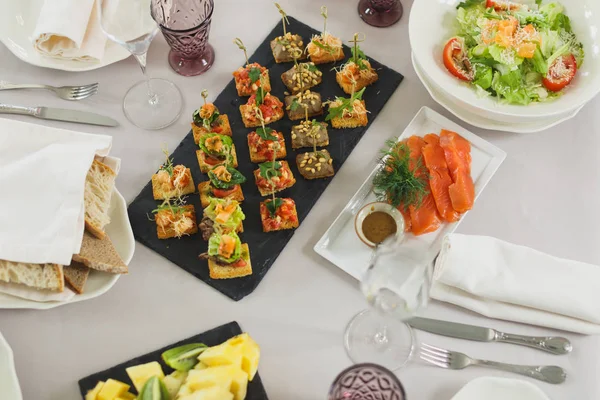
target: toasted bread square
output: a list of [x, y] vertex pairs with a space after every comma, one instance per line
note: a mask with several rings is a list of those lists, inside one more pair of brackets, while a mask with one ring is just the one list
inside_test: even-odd
[[[211, 194], [211, 185], [210, 181], [205, 181], [198, 184], [198, 191], [200, 195], [201, 204], [204, 209], [210, 205], [210, 199], [214, 197]], [[240, 202], [244, 201], [244, 196], [240, 185], [236, 185], [236, 190], [226, 197]]]
[[325, 178], [333, 176], [335, 172], [333, 167], [331, 155], [328, 151], [323, 149], [316, 152], [308, 152], [296, 155], [296, 161], [297, 167], [300, 173], [304, 178], [309, 180], [316, 179]]
[[329, 146], [329, 138], [327, 128], [328, 123], [319, 122], [319, 127], [313, 132], [312, 122], [306, 123], [304, 120], [301, 124], [293, 126], [291, 131], [292, 145], [293, 150], [305, 147], [314, 148], [314, 142], [316, 139], [316, 146], [319, 147]]
[[[354, 92], [356, 92], [369, 85], [370, 85], [378, 80], [378, 76], [375, 70], [371, 69], [366, 70], [362, 70], [359, 76], [355, 78]], [[353, 94], [353, 86], [352, 82], [344, 78], [344, 72], [339, 70], [336, 74], [336, 80], [344, 92], [348, 94]]]
[[[291, 187], [296, 183], [296, 181], [287, 161], [278, 161], [282, 164], [282, 168], [287, 170], [290, 178], [285, 186], [275, 190], [275, 193], [282, 191]], [[272, 194], [271, 188], [262, 188], [257, 185], [259, 191], [262, 196], [267, 196]], [[256, 169], [254, 172], [255, 180], [258, 182], [260, 175], [260, 169]]]
[[232, 136], [232, 132], [228, 117], [227, 115], [221, 114], [217, 119], [214, 124], [218, 124], [220, 131], [216, 132], [212, 129], [208, 130], [203, 126], [198, 126], [193, 122], [191, 123], [192, 131], [195, 143], [198, 144], [201, 136], [208, 133], [216, 133], [227, 136]]
[[[304, 106], [306, 106], [308, 110], [308, 116], [309, 118], [323, 114], [323, 107], [320, 93], [312, 92], [307, 90], [305, 92], [287, 96], [284, 99], [286, 111], [289, 119], [293, 121], [303, 119], [306, 117], [306, 112]], [[293, 105], [295, 101], [299, 105], [294, 109]]]
[[252, 269], [250, 256], [248, 244], [242, 242], [242, 259], [246, 262], [246, 266], [242, 267], [231, 267], [233, 266], [219, 264], [210, 259], [208, 260], [209, 276], [213, 279], [229, 279], [242, 277], [247, 276], [252, 274]]
[[186, 168], [185, 175], [189, 177], [188, 184], [184, 188], [176, 189], [169, 191], [165, 191], [162, 186], [158, 179], [158, 174], [154, 174], [151, 179], [152, 183], [153, 196], [155, 200], [163, 200], [190, 194], [195, 192], [195, 186], [191, 172], [190, 168]]
[[[243, 122], [246, 128], [260, 127], [262, 125], [258, 118], [255, 122], [247, 119], [245, 116], [246, 113], [252, 113], [252, 106], [245, 104], [239, 106], [240, 111]], [[284, 115], [283, 108], [276, 108], [272, 117], [267, 121], [265, 121], [265, 125], [275, 122], [283, 118]]]
[[269, 43], [276, 63], [292, 62], [294, 58], [290, 50], [295, 48], [300, 50], [300, 55], [298, 61], [307, 57], [304, 51], [304, 43], [302, 37], [296, 34], [292, 34], [288, 32], [285, 36], [280, 36], [274, 39]]
[[[254, 133], [250, 133], [248, 136], [248, 143], [250, 155], [251, 162], [256, 163], [260, 163], [272, 160], [272, 157], [267, 157], [264, 155], [259, 155], [251, 145], [250, 140]], [[271, 133], [279, 138], [280, 147], [276, 154], [276, 159], [281, 159], [286, 158], [287, 154], [284, 137], [282, 133], [274, 131]], [[264, 143], [264, 139], [260, 138], [260, 143]]]
[[311, 88], [318, 85], [322, 82], [322, 72], [318, 70], [312, 62], [298, 64], [300, 68], [301, 73], [298, 73], [295, 65], [290, 69], [282, 74], [281, 78], [288, 91], [294, 94]]
[[[167, 239], [171, 238], [178, 237], [176, 232], [171, 225], [164, 228], [164, 229], [157, 224], [157, 235], [159, 239]], [[183, 233], [183, 235], [189, 235], [194, 234], [198, 232], [198, 228], [196, 220], [196, 216], [195, 209], [193, 205], [186, 205], [181, 207], [189, 211], [191, 211], [193, 224], [190, 228]], [[162, 210], [158, 213], [163, 212]]]
[[[226, 161], [221, 162], [215, 165], [209, 164], [205, 161], [206, 156], [205, 152], [200, 149], [199, 148], [196, 152], [197, 157], [200, 169], [202, 173], [207, 173], [213, 168], [218, 165], [226, 165]], [[237, 154], [235, 149], [235, 145], [232, 144], [231, 154], [232, 156], [232, 162], [231, 166], [237, 169], [238, 165]]]
[[[346, 128], [355, 128], [361, 126], [367, 126], [368, 120], [367, 113], [363, 113], [358, 115], [354, 112], [351, 116], [337, 117], [331, 119], [331, 123], [333, 128], [339, 129]], [[365, 105], [364, 100], [361, 100], [361, 104]]]
[[263, 232], [268, 232], [284, 230], [294, 229], [299, 226], [299, 221], [295, 204], [294, 205], [292, 214], [296, 218], [293, 220], [287, 220], [281, 221], [281, 224], [277, 228], [273, 228], [269, 226], [267, 222], [270, 216], [265, 204], [271, 200], [267, 200], [260, 203], [260, 213], [263, 230]]
[[[255, 83], [250, 87], [244, 86], [242, 81], [240, 80], [234, 75], [235, 84], [238, 94], [238, 96], [242, 97], [246, 97], [250, 96], [255, 93], [259, 86]], [[271, 87], [268, 68], [261, 73], [262, 75], [264, 84], [264, 88], [263, 88], [265, 92], [271, 92]], [[256, 88], [253, 87], [256, 85]]]
[[310, 60], [315, 64], [320, 64], [334, 62], [344, 59], [345, 55], [342, 46], [333, 48], [331, 52], [322, 50], [317, 45], [313, 44], [311, 39], [311, 43], [307, 44], [307, 49], [309, 56]]

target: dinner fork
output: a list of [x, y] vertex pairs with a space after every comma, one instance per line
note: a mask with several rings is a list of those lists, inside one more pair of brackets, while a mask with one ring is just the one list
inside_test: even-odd
[[422, 343], [420, 353], [420, 358], [427, 362], [440, 367], [450, 369], [463, 369], [472, 365], [480, 365], [523, 375], [546, 382], [556, 384], [564, 382], [566, 378], [566, 373], [561, 367], [555, 366], [528, 366], [509, 364], [491, 361], [474, 359], [460, 352], [450, 351]]
[[56, 87], [47, 85], [31, 84], [13, 84], [8, 82], [0, 81], [0, 90], [29, 89], [43, 89], [50, 90], [57, 94], [61, 98], [67, 100], [81, 100], [89, 97], [97, 93], [98, 89], [98, 83], [95, 83], [87, 85], [77, 86], [68, 86]]

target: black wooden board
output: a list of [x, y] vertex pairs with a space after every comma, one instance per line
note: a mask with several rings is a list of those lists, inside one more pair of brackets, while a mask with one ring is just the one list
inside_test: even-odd
[[[209, 346], [218, 345], [235, 336], [243, 332], [237, 322], [231, 322], [205, 332], [133, 359], [79, 380], [79, 387], [83, 399], [86, 393], [95, 387], [98, 381], [105, 381], [110, 378], [115, 379], [128, 384], [132, 386], [131, 392], [135, 390], [126, 372], [126, 368], [137, 365], [156, 361], [160, 363], [165, 374], [170, 374], [173, 370], [162, 361], [161, 354], [167, 350], [182, 345], [193, 343], [203, 343]], [[268, 400], [268, 398], [258, 372], [252, 381], [248, 385], [246, 400]]]
[[[204, 282], [236, 301], [250, 294], [258, 285], [294, 233], [293, 230], [263, 233], [259, 212], [259, 203], [265, 199], [259, 195], [252, 172], [258, 167], [250, 161], [246, 136], [253, 130], [243, 126], [238, 106], [246, 103], [247, 99], [238, 97], [233, 79], [213, 102], [222, 113], [229, 116], [241, 172], [246, 176], [247, 182], [241, 186], [245, 197], [242, 208], [246, 216], [244, 231], [240, 236], [242, 241], [249, 244], [253, 274], [247, 277], [224, 280], [214, 280], [209, 277], [207, 262], [198, 259], [198, 254], [207, 250], [207, 245], [198, 234], [178, 239], [158, 240], [155, 223], [147, 218], [151, 211], [157, 207], [158, 202], [153, 200], [151, 182], [148, 183], [129, 207], [129, 216], [136, 239]], [[366, 88], [363, 97], [367, 106], [369, 123], [366, 127], [338, 130], [329, 127], [330, 144], [327, 148], [333, 158], [336, 171], [340, 168], [373, 121], [379, 114], [402, 80], [402, 75], [370, 58], [371, 63], [378, 73], [379, 79], [376, 83]], [[300, 121], [291, 122], [286, 116], [281, 120], [268, 126], [285, 134], [287, 158], [297, 182], [293, 187], [279, 193], [277, 197], [290, 197], [295, 200], [300, 223], [304, 220], [332, 179], [305, 180], [296, 169], [295, 156], [311, 149], [292, 150], [291, 145], [290, 129]], [[268, 68], [272, 87], [271, 93], [283, 101], [286, 89], [280, 77], [282, 73], [291, 68], [293, 63], [275, 64], [270, 47], [270, 40], [283, 34], [281, 24], [278, 24], [250, 58], [250, 62], [256, 62]], [[209, 178], [200, 172], [196, 156], [197, 146], [190, 131], [173, 153], [174, 165], [183, 164], [190, 168], [196, 185]], [[339, 96], [348, 97], [337, 84], [333, 67], [342, 63], [322, 64], [318, 66], [323, 73], [323, 83], [311, 89], [321, 94], [323, 101]], [[306, 43], [318, 31], [290, 17], [289, 31], [301, 35]], [[198, 193], [187, 197], [188, 204], [195, 205], [198, 223], [203, 216]], [[242, 53], [233, 47], [223, 52], [232, 57], [243, 57]], [[362, 49], [368, 54], [369, 47], [378, 44], [366, 41]], [[350, 49], [345, 45], [346, 61], [351, 55]], [[149, 176], [156, 171], [148, 171]]]

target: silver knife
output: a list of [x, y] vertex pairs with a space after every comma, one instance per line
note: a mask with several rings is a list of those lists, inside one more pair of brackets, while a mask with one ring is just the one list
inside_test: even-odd
[[45, 107], [26, 107], [0, 104], [0, 113], [18, 114], [23, 115], [28, 115], [43, 119], [54, 120], [95, 125], [108, 126], [118, 126], [118, 122], [108, 117], [89, 112], [75, 110], [55, 108]]
[[572, 352], [572, 345], [568, 339], [561, 337], [534, 337], [504, 333], [493, 329], [446, 321], [416, 317], [406, 321], [411, 327], [421, 330], [440, 335], [469, 340], [487, 342], [503, 342], [521, 345], [539, 349], [550, 353], [560, 355]]

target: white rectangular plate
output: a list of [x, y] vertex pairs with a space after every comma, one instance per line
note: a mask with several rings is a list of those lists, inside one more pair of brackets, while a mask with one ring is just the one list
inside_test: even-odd
[[[372, 253], [371, 249], [361, 242], [355, 232], [354, 223], [354, 218], [358, 211], [366, 204], [377, 201], [372, 190], [372, 181], [377, 171], [376, 167], [321, 238], [314, 248], [317, 253], [355, 278], [360, 280], [365, 272]], [[423, 136], [429, 133], [439, 134], [442, 128], [457, 132], [471, 143], [471, 151], [472, 159], [471, 172], [475, 187], [475, 197], [478, 197], [506, 157], [505, 152], [427, 107], [422, 107], [397, 140], [402, 140], [414, 135]], [[464, 216], [456, 222], [443, 224], [437, 231], [425, 235], [417, 236], [408, 233], [402, 245], [430, 248], [434, 246], [440, 246], [441, 240], [444, 236], [454, 231]]]

